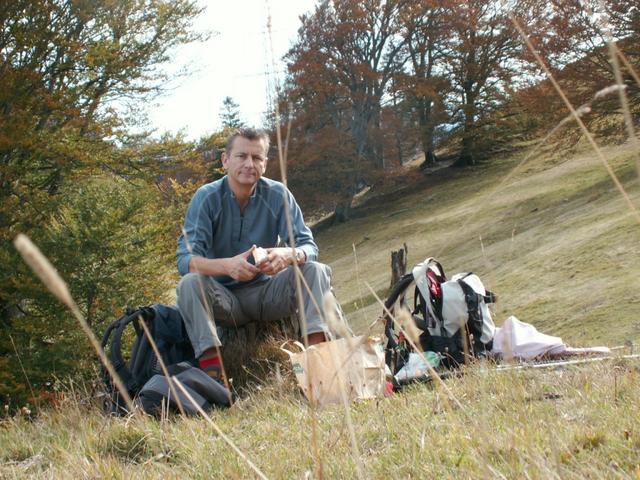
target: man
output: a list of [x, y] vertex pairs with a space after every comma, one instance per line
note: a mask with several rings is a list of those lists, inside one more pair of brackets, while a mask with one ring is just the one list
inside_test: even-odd
[[[269, 144], [268, 134], [261, 130], [241, 129], [228, 137], [221, 160], [227, 176], [199, 188], [187, 209], [183, 234], [178, 241], [177, 255], [179, 272], [183, 276], [177, 287], [178, 305], [185, 322], [186, 329], [202, 369], [215, 379], [221, 379], [219, 352], [220, 340], [211, 322], [223, 326], [240, 326], [249, 322], [273, 321], [292, 314], [297, 306], [295, 271], [292, 263], [297, 263], [311, 292], [311, 297], [303, 285], [304, 316], [308, 343], [313, 344], [326, 340], [326, 326], [318, 306], [322, 306], [324, 293], [331, 290], [329, 267], [317, 262], [318, 250], [309, 228], [305, 225], [301, 211], [292, 195], [282, 183], [262, 177], [266, 169]], [[279, 239], [290, 245], [286, 212], [287, 207], [290, 215], [295, 247], [275, 247]], [[267, 257], [256, 265], [252, 253], [255, 246], [267, 249]]]

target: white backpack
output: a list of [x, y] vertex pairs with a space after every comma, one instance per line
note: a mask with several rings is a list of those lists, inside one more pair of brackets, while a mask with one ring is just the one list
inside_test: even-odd
[[[413, 267], [412, 274], [421, 295], [425, 301], [425, 305], [432, 322], [426, 322], [430, 335], [452, 337], [471, 320], [473, 316], [477, 313], [481, 322], [475, 332], [481, 333], [479, 340], [483, 345], [489, 344], [493, 339], [495, 329], [488, 303], [495, 303], [495, 295], [487, 291], [478, 276], [472, 273], [457, 273], [448, 282], [441, 264], [431, 257]], [[436, 294], [439, 285], [441, 293], [441, 300]]]
[[[488, 305], [496, 301], [496, 295], [486, 290], [479, 277], [472, 273], [460, 273], [447, 280], [442, 264], [430, 257], [414, 267], [411, 274], [404, 275], [394, 287], [384, 305], [392, 312], [396, 302], [403, 299], [411, 285], [415, 283], [415, 287], [412, 318], [421, 331], [420, 340], [422, 350], [437, 352], [442, 356], [442, 364], [446, 367], [454, 367], [472, 357], [484, 356], [491, 349], [495, 328]], [[391, 369], [397, 371], [404, 363], [407, 352], [412, 349], [407, 346], [403, 337], [395, 334], [391, 319], [387, 317], [387, 324], [385, 331], [388, 339], [386, 359]]]

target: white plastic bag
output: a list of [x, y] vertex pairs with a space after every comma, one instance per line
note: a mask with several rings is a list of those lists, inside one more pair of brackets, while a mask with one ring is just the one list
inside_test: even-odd
[[436, 352], [429, 351], [422, 353], [411, 352], [407, 361], [395, 375], [395, 378], [398, 383], [404, 383], [411, 380], [423, 379], [430, 376], [430, 372], [427, 363], [434, 369], [438, 367], [440, 363], [440, 357]]

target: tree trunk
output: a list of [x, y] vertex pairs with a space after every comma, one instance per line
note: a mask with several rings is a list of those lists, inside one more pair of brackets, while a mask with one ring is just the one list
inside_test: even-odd
[[434, 123], [432, 119], [432, 101], [428, 99], [422, 99], [420, 103], [419, 120], [421, 145], [425, 156], [424, 165], [425, 167], [435, 165], [436, 157], [434, 151], [433, 139]]
[[336, 205], [334, 212], [334, 222], [335, 224], [347, 222], [350, 218], [351, 212], [351, 205], [353, 199], [351, 195], [348, 199], [344, 199], [339, 201]]
[[397, 282], [406, 272], [408, 253], [408, 248], [405, 242], [402, 248], [398, 250], [391, 252], [391, 279], [390, 288], [392, 288]]
[[237, 388], [246, 386], [249, 381], [264, 380], [274, 373], [272, 363], [280, 364], [286, 359], [284, 353], [279, 350], [279, 346], [287, 340], [299, 340], [301, 336], [297, 314], [287, 317], [275, 322], [261, 323], [253, 322], [238, 328], [222, 328], [222, 356], [226, 373], [229, 378], [233, 379], [233, 386]]
[[470, 166], [475, 164], [475, 160], [473, 152], [473, 147], [474, 143], [471, 134], [463, 133], [462, 145], [462, 149], [459, 156], [456, 166], [464, 167], [465, 166]]
[[474, 139], [475, 133], [475, 111], [476, 107], [475, 102], [475, 95], [470, 91], [465, 91], [465, 104], [463, 108], [464, 116], [464, 122], [462, 143], [462, 147], [457, 164], [457, 166], [470, 166], [475, 164], [475, 158], [474, 151], [475, 143]]

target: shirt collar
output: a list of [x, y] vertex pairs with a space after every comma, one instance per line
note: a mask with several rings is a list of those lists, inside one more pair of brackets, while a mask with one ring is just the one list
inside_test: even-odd
[[[255, 186], [253, 191], [249, 198], [251, 199], [255, 199], [259, 193], [258, 190], [261, 189], [262, 183], [262, 179], [259, 179]], [[234, 200], [236, 199], [235, 195], [233, 191], [230, 187], [228, 183], [228, 179], [226, 175], [223, 179], [223, 184], [225, 188], [226, 188], [230, 195]]]

